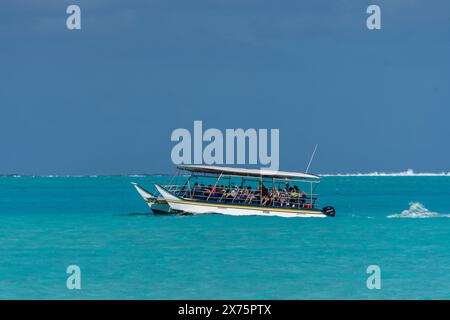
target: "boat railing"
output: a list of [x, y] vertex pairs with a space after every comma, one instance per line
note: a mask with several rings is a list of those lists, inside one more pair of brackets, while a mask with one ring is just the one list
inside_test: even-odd
[[274, 196], [266, 195], [262, 197], [260, 193], [256, 192], [248, 193], [249, 194], [235, 192], [235, 194], [225, 192], [221, 193], [221, 192], [212, 193], [200, 190], [196, 192], [190, 192], [187, 197], [197, 200], [220, 203], [238, 204], [259, 205], [274, 207], [285, 207], [308, 208], [315, 208], [318, 204], [318, 194], [306, 194], [293, 196], [284, 194]]
[[190, 189], [188, 185], [163, 185], [164, 188], [177, 196], [182, 197], [190, 197], [190, 193], [191, 193]]
[[273, 195], [269, 193], [262, 195], [260, 191], [254, 190], [247, 192], [243, 189], [238, 189], [228, 190], [225, 192], [212, 192], [207, 188], [190, 188], [189, 184], [183, 185], [164, 185], [163, 187], [170, 192], [179, 197], [211, 202], [219, 203], [256, 205], [260, 206], [277, 207], [311, 208], [315, 208], [319, 205], [318, 200], [318, 194], [310, 193], [278, 192]]

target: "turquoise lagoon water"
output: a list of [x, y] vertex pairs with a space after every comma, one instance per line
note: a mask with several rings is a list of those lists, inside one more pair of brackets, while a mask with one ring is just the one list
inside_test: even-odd
[[[314, 219], [267, 217], [239, 217], [216, 215], [186, 216], [162, 216], [152, 214], [130, 184], [133, 180], [149, 188], [153, 182], [167, 182], [167, 177], [159, 176], [130, 177], [126, 176], [106, 177], [0, 177], [0, 299], [322, 299], [446, 299], [450, 298], [450, 177], [324, 177], [320, 186], [322, 205], [333, 204], [337, 210], [336, 218]], [[73, 264], [81, 268], [81, 290], [67, 290], [66, 285], [66, 267]], [[381, 290], [369, 290], [366, 286], [368, 265], [378, 265], [381, 269]]]

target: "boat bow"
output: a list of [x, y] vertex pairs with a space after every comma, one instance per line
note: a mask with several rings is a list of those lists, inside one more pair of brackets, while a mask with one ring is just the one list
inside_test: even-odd
[[163, 187], [157, 184], [155, 184], [155, 186], [158, 191], [165, 200], [180, 200], [182, 199], [178, 197], [169, 191], [167, 190]]
[[131, 182], [131, 183], [135, 188], [139, 194], [145, 201], [150, 201], [148, 200], [155, 201], [157, 200], [157, 196], [153, 194], [146, 190], [136, 183], [135, 182]]

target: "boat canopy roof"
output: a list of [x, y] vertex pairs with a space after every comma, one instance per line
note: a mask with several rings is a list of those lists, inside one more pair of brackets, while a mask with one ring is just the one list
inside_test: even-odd
[[316, 175], [305, 173], [291, 172], [271, 170], [261, 169], [248, 169], [242, 168], [222, 167], [216, 166], [194, 165], [181, 165], [176, 167], [179, 169], [189, 171], [195, 173], [203, 173], [222, 174], [235, 176], [258, 177], [263, 177], [281, 179], [320, 179], [320, 177]]

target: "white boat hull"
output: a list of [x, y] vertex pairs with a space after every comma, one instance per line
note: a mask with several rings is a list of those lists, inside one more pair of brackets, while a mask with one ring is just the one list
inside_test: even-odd
[[171, 209], [179, 211], [182, 211], [193, 214], [204, 214], [215, 213], [227, 215], [240, 216], [260, 215], [265, 216], [296, 217], [306, 217], [322, 218], [327, 217], [321, 210], [304, 210], [285, 207], [281, 208], [277, 208], [232, 204], [201, 202], [194, 199], [182, 199], [172, 194], [160, 186], [156, 185], [157, 189], [167, 202]]

